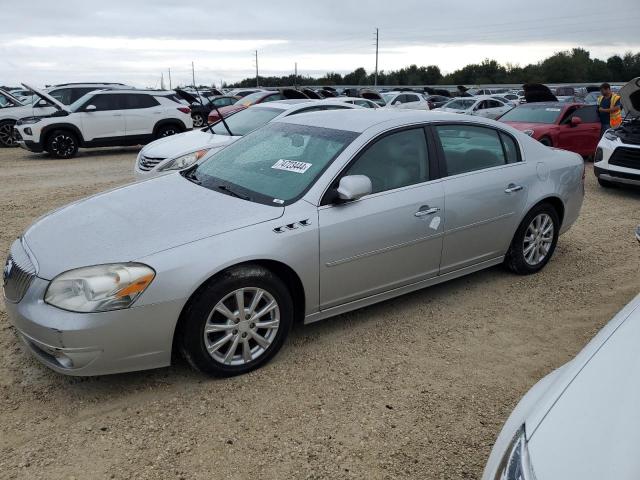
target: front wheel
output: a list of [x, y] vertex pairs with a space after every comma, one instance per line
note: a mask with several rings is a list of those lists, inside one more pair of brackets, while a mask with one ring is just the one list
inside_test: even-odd
[[288, 290], [284, 283], [270, 271], [258, 265], [248, 265], [230, 269], [213, 278], [192, 299], [185, 311], [178, 338], [181, 351], [189, 363], [196, 369], [213, 376], [232, 376], [242, 374], [258, 368], [268, 362], [281, 348], [293, 323], [293, 303]]
[[171, 124], [167, 125], [164, 125], [159, 127], [156, 131], [156, 136], [155, 134], [156, 139], [162, 138], [174, 135], [178, 133], [180, 133], [180, 129], [175, 125]]
[[522, 275], [528, 275], [538, 272], [547, 264], [554, 252], [558, 238], [560, 224], [558, 214], [552, 205], [544, 203], [533, 208], [526, 216], [518, 228], [505, 258], [505, 264], [512, 272]]
[[13, 147], [17, 145], [14, 134], [14, 121], [5, 121], [0, 123], [0, 147]]
[[46, 144], [45, 149], [52, 157], [60, 159], [66, 159], [75, 156], [79, 148], [77, 137], [71, 132], [63, 130], [56, 130], [48, 138]]

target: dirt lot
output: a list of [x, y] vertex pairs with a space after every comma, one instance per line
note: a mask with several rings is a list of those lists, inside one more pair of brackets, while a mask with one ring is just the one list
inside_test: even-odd
[[[640, 192], [625, 190], [602, 190], [589, 173], [583, 215], [571, 231], [561, 238], [555, 257], [542, 273], [522, 279], [496, 268], [321, 323], [295, 329], [283, 351], [267, 367], [237, 379], [213, 380], [194, 373], [183, 363], [156, 371], [83, 379], [61, 377], [36, 363], [19, 345], [0, 302], [0, 477], [32, 479], [132, 478], [147, 479], [174, 478], [256, 478], [479, 479], [493, 441], [504, 420], [522, 394], [541, 377], [570, 359], [608, 320], [640, 290], [640, 248], [633, 237], [633, 227], [640, 222]], [[97, 191], [131, 181], [135, 148], [84, 153], [76, 159], [61, 162], [15, 149], [0, 149], [0, 254], [3, 258], [11, 242], [37, 217], [54, 208]]]

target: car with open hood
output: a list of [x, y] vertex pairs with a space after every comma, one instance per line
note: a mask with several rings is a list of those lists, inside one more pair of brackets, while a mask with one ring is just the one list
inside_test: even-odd
[[177, 88], [179, 89], [175, 89], [177, 95], [188, 103], [191, 109], [191, 115], [193, 122], [193, 128], [200, 128], [207, 124], [208, 115], [212, 110], [219, 109], [230, 106], [236, 103], [241, 98], [228, 95], [221, 95], [217, 96], [200, 94], [196, 92], [192, 92]]
[[576, 103], [550, 102], [535, 102], [520, 105], [501, 116], [499, 120], [523, 132], [547, 146], [571, 151], [586, 157], [593, 156], [600, 137], [601, 125], [596, 106]]
[[[17, 145], [17, 140], [14, 136], [14, 125], [18, 119], [26, 117], [41, 117], [50, 115], [56, 112], [57, 108], [53, 103], [36, 95], [29, 86], [23, 84], [24, 90], [32, 93], [33, 100], [28, 102], [18, 102], [18, 105], [10, 105], [12, 108], [3, 108], [0, 112], [0, 147], [12, 147]], [[48, 88], [43, 92], [55, 99], [58, 103], [68, 106], [87, 93], [99, 89], [106, 89], [129, 88], [124, 85], [117, 83], [106, 83], [90, 82], [88, 83], [68, 83], [55, 85]]]
[[21, 147], [36, 153], [45, 152], [56, 158], [70, 158], [76, 155], [79, 148], [137, 145], [147, 143], [154, 139], [168, 136], [193, 128], [189, 108], [179, 102], [174, 92], [127, 89], [101, 90], [93, 91], [81, 97], [68, 107], [49, 94], [32, 88], [35, 94], [43, 100], [54, 106], [55, 111], [47, 116], [36, 116], [21, 118], [15, 124], [15, 137]]
[[260, 91], [244, 96], [232, 105], [210, 111], [208, 118], [208, 124], [214, 124], [220, 121], [221, 117], [225, 118], [254, 105], [282, 100], [301, 99], [310, 99], [307, 95], [301, 91], [293, 88], [282, 88], [278, 90]]
[[606, 131], [598, 144], [594, 161], [594, 172], [602, 187], [611, 187], [617, 185], [627, 185], [640, 186], [640, 76], [625, 84], [619, 91], [622, 106], [626, 115], [620, 127], [610, 129]]
[[636, 480], [640, 469], [640, 460], [636, 447], [640, 440], [640, 413], [638, 407], [640, 388], [635, 378], [640, 365], [637, 346], [640, 341], [640, 296], [637, 296], [604, 327], [576, 357], [538, 382], [520, 401], [507, 420], [494, 445], [483, 475], [482, 480], [550, 480], [565, 479], [598, 480], [605, 479]]
[[145, 146], [138, 154], [134, 168], [134, 173], [137, 178], [144, 178], [190, 167], [204, 157], [213, 153], [254, 130], [263, 126], [276, 119], [303, 113], [342, 109], [361, 108], [357, 105], [351, 105], [337, 99], [329, 99], [322, 101], [299, 99], [297, 100], [284, 100], [254, 105], [235, 114], [216, 124], [169, 137], [159, 139]]
[[430, 112], [365, 109], [314, 112], [280, 118], [248, 134], [189, 169], [160, 176], [101, 193], [59, 209], [38, 220], [13, 243], [4, 270], [5, 307], [19, 337], [38, 360], [58, 372], [74, 375], [95, 375], [169, 366], [174, 351], [180, 351], [194, 368], [213, 375], [238, 375], [262, 366], [279, 352], [294, 322], [314, 322], [500, 264], [521, 275], [538, 273], [551, 259], [559, 238], [578, 218], [584, 194], [583, 160], [576, 154], [548, 148], [504, 124], [480, 118]]
[[453, 113], [470, 115], [493, 119], [496, 119], [515, 107], [507, 102], [499, 100], [491, 96], [474, 96], [470, 97], [455, 98], [446, 103], [441, 107], [433, 110]]

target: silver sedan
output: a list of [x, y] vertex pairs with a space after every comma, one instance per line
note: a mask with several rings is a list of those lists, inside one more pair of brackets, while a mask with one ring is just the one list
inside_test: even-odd
[[179, 349], [194, 368], [215, 375], [236, 375], [260, 367], [279, 351], [294, 321], [311, 323], [502, 263], [516, 274], [532, 274], [543, 268], [553, 254], [559, 235], [567, 231], [579, 216], [584, 194], [584, 161], [576, 154], [547, 148], [509, 126], [489, 120], [442, 113], [366, 109], [313, 113], [281, 119], [243, 137], [190, 169], [102, 193], [62, 208], [37, 221], [13, 244], [3, 273], [7, 308], [18, 335], [38, 359], [58, 372], [75, 375], [95, 375], [169, 366], [173, 349]]

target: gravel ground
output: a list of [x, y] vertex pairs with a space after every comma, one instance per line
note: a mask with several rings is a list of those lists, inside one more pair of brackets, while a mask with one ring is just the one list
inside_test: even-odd
[[[60, 376], [39, 365], [18, 344], [0, 303], [0, 478], [49, 479], [91, 478], [140, 479], [260, 478], [479, 479], [494, 438], [517, 401], [538, 379], [572, 358], [597, 331], [640, 290], [640, 249], [633, 236], [633, 227], [640, 222], [640, 193], [632, 190], [603, 190], [589, 171], [585, 203], [578, 223], [561, 239], [553, 261], [538, 275], [521, 278], [495, 268], [310, 326], [296, 327], [281, 354], [262, 370], [237, 378], [216, 381], [194, 373], [183, 363], [155, 371], [82, 379]], [[3, 258], [12, 240], [39, 216], [52, 209], [92, 193], [131, 181], [136, 148], [83, 152], [74, 160], [59, 161], [15, 149], [0, 149], [0, 254]]]

